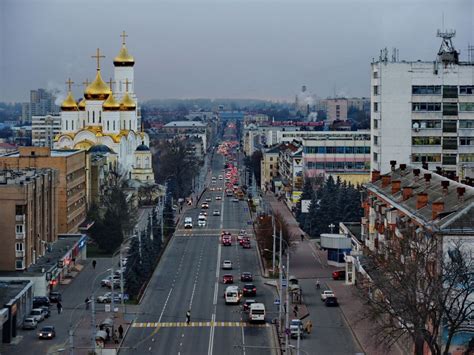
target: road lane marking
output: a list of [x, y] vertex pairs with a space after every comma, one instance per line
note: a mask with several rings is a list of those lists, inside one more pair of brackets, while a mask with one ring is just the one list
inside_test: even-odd
[[[259, 324], [255, 324], [247, 322], [241, 321], [214, 321], [209, 321], [191, 322], [188, 324], [185, 322], [133, 322], [131, 326], [133, 328], [183, 328], [190, 327], [205, 328], [210, 327], [211, 329], [215, 327], [234, 327], [257, 328], [266, 328], [271, 326], [267, 323]], [[184, 334], [181, 335], [184, 336]]]

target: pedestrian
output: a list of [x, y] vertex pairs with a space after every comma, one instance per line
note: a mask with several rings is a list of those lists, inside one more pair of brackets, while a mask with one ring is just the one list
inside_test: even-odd
[[123, 334], [124, 330], [121, 324], [120, 324], [118, 328], [119, 336], [120, 339], [123, 339]]
[[188, 326], [190, 322], [191, 313], [189, 309], [186, 314], [186, 322]]
[[85, 309], [88, 310], [89, 309], [89, 305], [90, 301], [88, 297], [85, 299]]
[[96, 266], [97, 263], [95, 259], [92, 261], [93, 270], [94, 268], [95, 270]]
[[298, 307], [299, 306], [295, 305], [293, 310], [294, 312], [294, 316], [297, 317], [298, 315]]
[[58, 300], [57, 307], [58, 314], [61, 314], [62, 310], [62, 305]]
[[106, 328], [106, 339], [107, 341], [110, 340], [110, 330], [107, 326]]
[[117, 344], [119, 343], [118, 332], [116, 329], [113, 336], [114, 343]]
[[301, 234], [301, 240], [303, 243], [304, 239], [304, 234]]

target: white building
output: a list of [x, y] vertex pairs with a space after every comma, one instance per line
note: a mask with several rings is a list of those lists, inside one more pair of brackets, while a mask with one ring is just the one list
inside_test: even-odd
[[371, 65], [371, 168], [385, 173], [390, 171], [390, 161], [421, 166], [424, 161], [430, 171], [440, 167], [446, 172], [461, 178], [474, 176], [474, 63], [465, 63], [458, 61], [458, 54], [450, 42], [455, 33], [437, 33], [443, 40], [436, 61], [390, 62], [382, 57]]
[[54, 138], [57, 135], [61, 133], [61, 115], [47, 115], [43, 116], [32, 116], [32, 146], [40, 146], [53, 148]]

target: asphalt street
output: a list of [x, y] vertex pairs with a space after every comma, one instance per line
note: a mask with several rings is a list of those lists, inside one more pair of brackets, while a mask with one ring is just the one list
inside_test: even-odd
[[[203, 195], [197, 208], [189, 210], [185, 215], [193, 218], [194, 225], [192, 229], [185, 229], [181, 221], [151, 280], [134, 323], [127, 334], [121, 353], [128, 354], [144, 353], [173, 354], [268, 354], [272, 352], [264, 347], [272, 347], [270, 321], [275, 316], [272, 312], [274, 298], [270, 287], [264, 285], [260, 273], [254, 239], [251, 249], [243, 249], [235, 239], [232, 246], [223, 247], [220, 243], [220, 234], [222, 230], [229, 230], [235, 238], [240, 229], [246, 229], [251, 234], [250, 217], [247, 204], [243, 201], [234, 202], [221, 191], [212, 191], [208, 188]], [[252, 272], [258, 295], [254, 298], [266, 305], [268, 313], [266, 323], [254, 325], [249, 323], [246, 316], [241, 310], [241, 305], [226, 305], [223, 296], [226, 286], [222, 282], [222, 274], [232, 272], [235, 284], [243, 287], [239, 274], [245, 271]], [[201, 211], [200, 204], [210, 198], [206, 227], [197, 227], [197, 218]], [[212, 162], [212, 176], [223, 175], [224, 161], [223, 157], [216, 154]], [[222, 260], [231, 260], [234, 268], [230, 271], [221, 269]], [[186, 313], [189, 309], [191, 313], [190, 325], [186, 325]], [[223, 180], [216, 179], [215, 187], [224, 187]], [[213, 210], [220, 210], [220, 216], [213, 216]], [[221, 196], [223, 200], [216, 200], [216, 196]], [[244, 345], [259, 348], [243, 348]]]

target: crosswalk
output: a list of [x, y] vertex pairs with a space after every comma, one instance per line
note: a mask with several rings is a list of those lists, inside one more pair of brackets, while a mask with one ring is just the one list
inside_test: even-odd
[[245, 322], [232, 322], [218, 321], [212, 322], [211, 320], [206, 322], [191, 322], [188, 324], [185, 322], [133, 322], [131, 327], [138, 328], [167, 328], [190, 327], [246, 327], [265, 328], [270, 326], [266, 323], [262, 324], [253, 324]]

